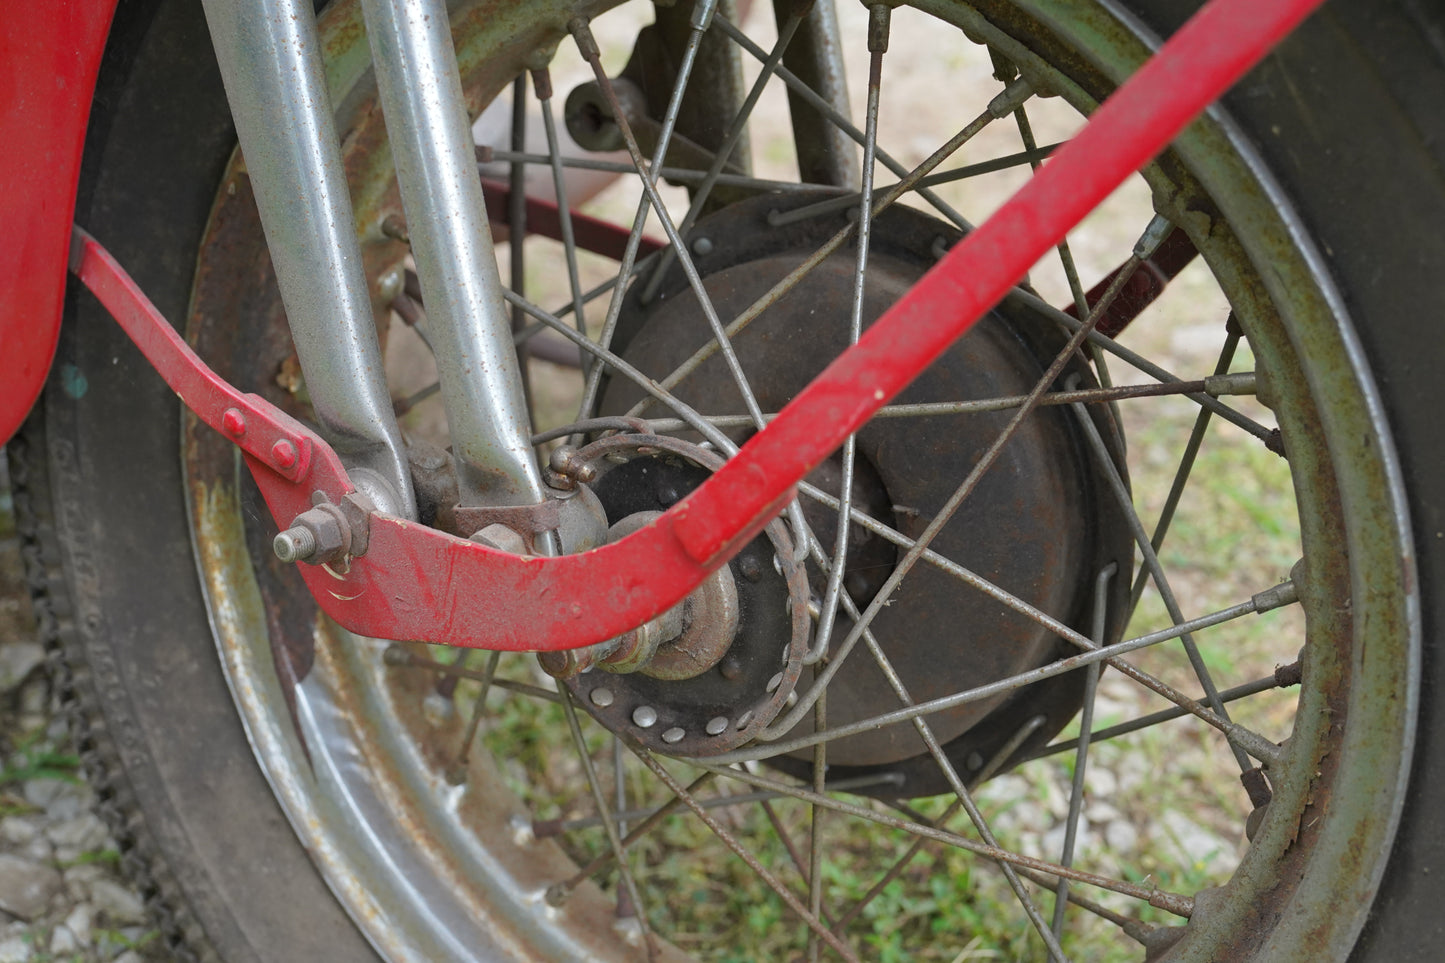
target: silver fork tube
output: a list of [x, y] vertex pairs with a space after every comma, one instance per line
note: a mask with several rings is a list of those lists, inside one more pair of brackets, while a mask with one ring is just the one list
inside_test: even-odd
[[532, 504], [544, 500], [542, 485], [529, 440], [529, 427], [519, 368], [495, 259], [445, 4], [440, 0], [364, 0], [363, 8], [382, 103], [434, 345], [440, 384], [458, 464], [460, 494], [464, 505]]
[[377, 475], [353, 471], [353, 479], [387, 511], [414, 518], [416, 509], [407, 461], [388, 391], [330, 101], [321, 63], [314, 11], [309, 0], [204, 0], [205, 12], [307, 388], [325, 434], [349, 468], [369, 469]]

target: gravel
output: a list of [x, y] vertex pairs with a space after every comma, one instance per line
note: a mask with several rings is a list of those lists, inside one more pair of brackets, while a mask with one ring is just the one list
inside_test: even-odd
[[104, 824], [93, 813], [94, 795], [78, 770], [45, 672], [43, 648], [36, 642], [21, 567], [4, 462], [0, 456], [0, 963], [156, 963], [168, 959], [146, 918], [143, 900], [119, 872], [117, 847]]

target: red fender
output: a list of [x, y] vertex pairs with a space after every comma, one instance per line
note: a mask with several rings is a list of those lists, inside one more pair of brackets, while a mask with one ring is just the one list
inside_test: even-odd
[[0, 16], [0, 153], [0, 222], [6, 226], [0, 253], [0, 444], [14, 435], [37, 398], [53, 360], [60, 324], [76, 189], [89, 110], [116, 0], [47, 0]]

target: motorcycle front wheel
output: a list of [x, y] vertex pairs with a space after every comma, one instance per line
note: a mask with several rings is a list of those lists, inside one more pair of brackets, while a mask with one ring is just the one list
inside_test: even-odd
[[[232, 960], [707, 959], [812, 958], [1427, 959], [1445, 847], [1428, 818], [1445, 791], [1437, 706], [1442, 452], [1432, 318], [1443, 309], [1442, 21], [1411, 4], [1334, 0], [1112, 203], [1122, 213], [1073, 238], [1078, 270], [1050, 261], [990, 320], [999, 351], [981, 376], [973, 353], [903, 402], [956, 407], [875, 420], [858, 438], [855, 517], [835, 639], [876, 608], [880, 675], [839, 673], [808, 721], [713, 773], [668, 757], [663, 727], [611, 718], [594, 683], [554, 687], [529, 656], [466, 656], [354, 637], [327, 622], [269, 545], [274, 530], [231, 448], [192, 421], [93, 299], [73, 291], [51, 388], [11, 453], [17, 512], [42, 630], [62, 658], [56, 679], [98, 795], [168, 944], [179, 958]], [[306, 418], [308, 409], [201, 15], [194, 5], [156, 0], [120, 9], [95, 100], [76, 219], [109, 249], [224, 377]], [[894, 12], [893, 41], [881, 58], [880, 145], [900, 151], [882, 191], [1021, 77], [1034, 95], [993, 122], [1020, 141], [981, 140], [938, 170], [982, 164], [1019, 178], [1041, 157], [1025, 115], [1065, 136], [1196, 7], [1182, 0], [929, 3]], [[808, 134], [797, 95], [765, 97], [749, 127], [753, 161], [737, 160], [684, 239], [700, 281], [646, 261], [618, 308], [612, 350], [660, 382], [707, 340], [697, 287], [720, 304], [744, 306], [849, 222], [845, 206], [791, 216], [847, 196], [862, 149]], [[904, 576], [902, 561], [1012, 409], [967, 412], [957, 404], [1025, 392], [1057, 348], [1063, 307], [1119, 263], [1156, 212], [1195, 255], [1176, 273], [1150, 266], [1165, 294], [1116, 333], [1187, 380], [1253, 372], [1237, 381], [1136, 399], [1130, 387], [1169, 379], [1103, 342], [1069, 370], [1108, 404], [1042, 410], [972, 508], [944, 527], [935, 560]], [[395, 397], [422, 413], [426, 360], [389, 308], [406, 289], [407, 251], [357, 4], [329, 5], [319, 24]], [[1233, 620], [1123, 656], [1132, 668], [994, 700], [972, 715], [924, 717], [943, 734], [936, 753], [924, 734], [808, 742], [811, 734], [906, 706], [881, 667], [890, 658], [918, 702], [1072, 655], [1060, 634], [1124, 642], [1246, 601], [1261, 609], [1292, 568], [1299, 603]], [[587, 14], [625, 55], [652, 14], [555, 1], [453, 6], [453, 27], [470, 106], [480, 111]], [[809, 366], [845, 345], [857, 245], [849, 241], [805, 289], [808, 310], [779, 308], [735, 344], [766, 411], [786, 401]], [[998, 202], [1010, 183], [959, 179], [877, 221], [866, 279], [880, 305]], [[668, 166], [701, 171], [792, 7], [738, 17], [754, 48], [715, 25], [714, 111], [696, 109]], [[1227, 710], [1263, 739], [1254, 758], [1187, 713], [1176, 723], [1141, 675], [1214, 706], [1208, 692], [1246, 693]], [[747, 412], [717, 357], [675, 380], [676, 394], [741, 441]], [[868, 11], [837, 9], [862, 134]], [[979, 660], [1026, 607], [1033, 655], [990, 676]], [[678, 71], [664, 24], [635, 46], [642, 86]], [[809, 521], [832, 550], [840, 482], [818, 477]], [[585, 415], [625, 413], [640, 400], [614, 367]], [[566, 374], [532, 363], [536, 428], [570, 420], [542, 409]], [[815, 557], [797, 609], [827, 607], [827, 576]], [[446, 444], [443, 417], [404, 420], [408, 438]], [[682, 173], [668, 196], [681, 222], [699, 178]], [[939, 76], [960, 106], [926, 110]], [[928, 57], [948, 68], [915, 80], [910, 64]], [[1098, 744], [1078, 739], [1081, 705]], [[1050, 868], [1078, 870], [1065, 893]], [[687, 424], [652, 427], [694, 441]], [[1248, 380], [1258, 401], [1229, 394]]]

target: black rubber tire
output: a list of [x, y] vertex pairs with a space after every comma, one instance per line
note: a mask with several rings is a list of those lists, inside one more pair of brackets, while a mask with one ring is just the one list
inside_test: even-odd
[[[373, 954], [320, 879], [279, 809], [253, 756], [217, 661], [191, 553], [178, 451], [179, 412], [174, 398], [90, 296], [73, 291], [52, 384], [13, 456], [42, 625], [72, 671], [83, 748], [138, 873], [177, 953], [236, 961], [367, 959]], [[1445, 202], [1445, 14], [1421, 0], [1334, 0], [1227, 99], [1229, 106], [1300, 213], [1347, 303], [1376, 377], [1401, 459], [1418, 553], [1426, 652], [1414, 773], [1395, 850], [1357, 959], [1435, 960], [1445, 919], [1435, 909], [1445, 876], [1445, 832], [1433, 816], [1445, 793], [1445, 719], [1441, 719], [1445, 664], [1432, 644], [1445, 622], [1445, 576], [1438, 557], [1445, 522], [1445, 421], [1436, 412], [1445, 345], [1426, 325], [1444, 314]], [[76, 219], [111, 249], [169, 319], [185, 317], [197, 245], [234, 137], [199, 6], [177, 0], [121, 4], [95, 101]], [[1123, 6], [1165, 36], [1198, 4], [1187, 0], [1128, 0]]]

